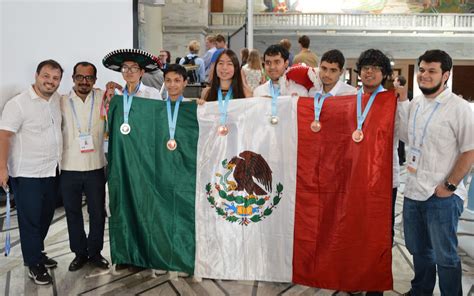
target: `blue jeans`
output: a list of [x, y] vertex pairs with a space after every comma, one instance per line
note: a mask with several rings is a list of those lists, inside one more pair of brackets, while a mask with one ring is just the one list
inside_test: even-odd
[[432, 295], [436, 280], [436, 271], [438, 268], [439, 285], [442, 296], [452, 295], [456, 295], [462, 296], [462, 273], [460, 259], [457, 253], [458, 240], [456, 235], [458, 220], [463, 210], [463, 202], [461, 198], [454, 194], [450, 197], [446, 198], [440, 198], [434, 195], [425, 201], [416, 201], [405, 197], [403, 210], [404, 230], [406, 246], [413, 257], [415, 276], [411, 283], [411, 295], [415, 296], [424, 295]]

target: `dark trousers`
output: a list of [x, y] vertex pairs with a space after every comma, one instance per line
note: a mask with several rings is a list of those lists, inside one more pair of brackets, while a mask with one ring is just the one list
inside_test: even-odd
[[[105, 177], [104, 168], [96, 170], [83, 172], [77, 171], [62, 171], [60, 178], [60, 190], [64, 206], [66, 213], [69, 237], [70, 247], [71, 251], [80, 256], [87, 256], [91, 257], [99, 254], [103, 248], [105, 220], [106, 215], [104, 207], [105, 205]], [[89, 215], [89, 234], [87, 237], [84, 228], [84, 223], [82, 209], [82, 197], [84, 192], [86, 196], [87, 208]]]
[[11, 183], [16, 203], [22, 253], [25, 264], [31, 266], [41, 263], [43, 259], [42, 250], [44, 250], [44, 240], [48, 232], [54, 213], [57, 197], [57, 177], [39, 178], [16, 177], [11, 179]]

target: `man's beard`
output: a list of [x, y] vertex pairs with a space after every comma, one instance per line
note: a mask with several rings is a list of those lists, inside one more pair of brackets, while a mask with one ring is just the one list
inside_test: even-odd
[[421, 87], [421, 85], [419, 88], [424, 95], [431, 95], [435, 93], [440, 89], [442, 85], [442, 81], [440, 81], [440, 83], [434, 87], [430, 88]]

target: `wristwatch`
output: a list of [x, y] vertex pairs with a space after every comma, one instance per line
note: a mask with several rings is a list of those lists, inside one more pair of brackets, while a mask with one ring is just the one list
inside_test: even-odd
[[451, 183], [447, 180], [446, 180], [444, 184], [444, 185], [446, 188], [448, 190], [452, 192], [456, 191], [457, 187], [457, 186]]

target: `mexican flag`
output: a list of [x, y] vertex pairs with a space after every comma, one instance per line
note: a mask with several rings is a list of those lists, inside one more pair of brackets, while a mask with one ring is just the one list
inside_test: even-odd
[[[113, 98], [109, 112], [110, 141], [109, 154], [109, 186], [111, 215], [109, 223], [112, 259], [113, 263], [126, 263], [149, 268], [182, 271], [205, 278], [291, 282], [323, 288], [343, 290], [388, 290], [392, 288], [391, 263], [391, 198], [393, 125], [396, 103], [393, 92], [379, 93], [364, 124], [364, 140], [360, 143], [353, 142], [351, 136], [356, 127], [356, 96], [330, 98], [325, 101], [321, 117], [322, 129], [318, 134], [309, 129], [314, 116], [313, 98], [278, 98], [278, 124], [270, 124], [271, 99], [255, 98], [233, 100], [229, 103], [227, 119], [228, 134], [223, 136], [218, 133], [220, 115], [217, 101], [198, 106], [193, 102], [181, 103], [175, 137], [179, 147], [171, 152], [165, 147], [169, 137], [165, 102], [135, 98], [130, 113], [131, 134], [121, 135], [119, 128], [123, 121], [122, 97]], [[363, 97], [364, 106], [369, 96]]]

